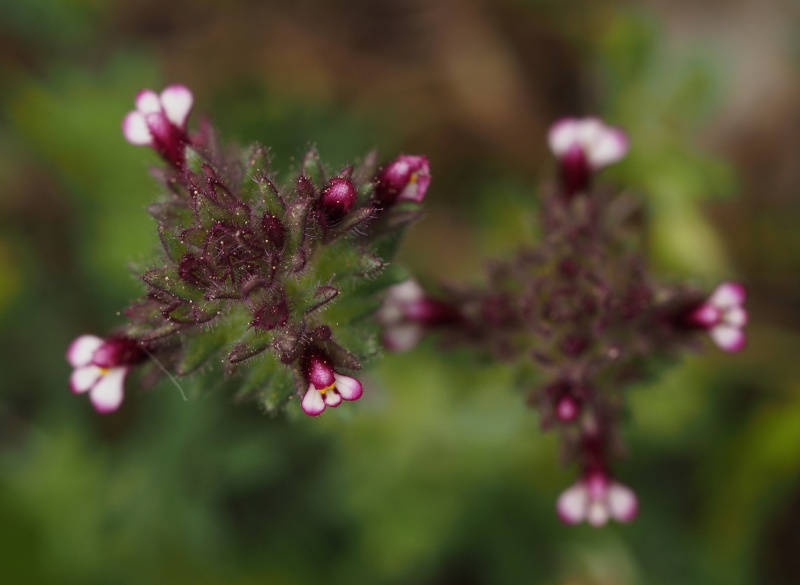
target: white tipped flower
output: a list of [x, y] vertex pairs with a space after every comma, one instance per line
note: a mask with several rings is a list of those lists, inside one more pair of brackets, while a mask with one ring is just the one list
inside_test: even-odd
[[548, 138], [549, 146], [556, 157], [563, 161], [568, 156], [579, 150], [589, 167], [593, 170], [597, 170], [622, 159], [628, 151], [628, 138], [623, 130], [606, 124], [602, 120], [592, 117], [586, 118], [564, 118], [554, 123], [549, 130]]
[[609, 478], [606, 474], [599, 472], [592, 472], [565, 490], [560, 496], [557, 503], [558, 514], [562, 521], [569, 524], [575, 524], [586, 521], [595, 526], [602, 526], [610, 519], [627, 523], [634, 519], [638, 510], [638, 502], [635, 494], [630, 488]]

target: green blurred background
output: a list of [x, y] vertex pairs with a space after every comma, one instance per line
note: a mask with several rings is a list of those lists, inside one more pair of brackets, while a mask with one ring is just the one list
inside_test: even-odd
[[[729, 585], [800, 584], [800, 229], [800, 6], [788, 0], [495, 0], [300, 0], [292, 2], [245, 0], [0, 0], [0, 580], [6, 583], [92, 584], [358, 584]], [[616, 472], [640, 494], [641, 514], [631, 526], [565, 527], [555, 518], [555, 498], [574, 478], [574, 470], [561, 467], [555, 437], [539, 433], [536, 413], [526, 410], [507, 367], [480, 362], [464, 352], [440, 354], [432, 341], [403, 356], [390, 355], [363, 375], [367, 394], [358, 404], [311, 419], [294, 413], [274, 419], [230, 400], [236, 388], [216, 373], [184, 379], [188, 403], [166, 381], [145, 392], [130, 384], [125, 404], [115, 415], [99, 416], [67, 387], [66, 345], [81, 332], [103, 333], [121, 323], [120, 310], [143, 289], [127, 265], [149, 258], [158, 245], [154, 223], [143, 209], [158, 191], [146, 170], [156, 155], [124, 143], [119, 126], [138, 88], [187, 83], [224, 138], [241, 142], [258, 139], [273, 147], [278, 167], [289, 168], [310, 143], [337, 165], [377, 147], [385, 159], [400, 151], [429, 155], [434, 176], [424, 220], [410, 231], [401, 260], [423, 279], [480, 282], [483, 260], [534, 239], [537, 186], [555, 167], [544, 142], [548, 124], [560, 115], [598, 113], [630, 131], [632, 154], [605, 175], [644, 197], [649, 221], [647, 246], [657, 274], [667, 281], [686, 279], [710, 289], [719, 279], [738, 278], [749, 286], [749, 347], [736, 357], [709, 349], [670, 368], [656, 383], [632, 389], [626, 433], [629, 453]]]

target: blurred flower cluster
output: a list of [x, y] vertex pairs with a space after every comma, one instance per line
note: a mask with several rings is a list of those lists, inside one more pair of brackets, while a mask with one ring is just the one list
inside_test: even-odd
[[744, 289], [739, 283], [725, 282], [710, 294], [682, 285], [657, 283], [648, 272], [640, 241], [628, 224], [639, 205], [631, 195], [593, 184], [597, 171], [623, 158], [629, 149], [626, 133], [595, 118], [566, 118], [554, 123], [549, 132], [549, 145], [559, 164], [559, 181], [547, 190], [541, 215], [542, 238], [539, 246], [522, 250], [513, 259], [491, 261], [485, 287], [445, 287], [437, 297], [427, 293], [415, 281], [392, 286], [379, 317], [384, 326], [384, 340], [389, 349], [410, 349], [427, 331], [440, 330], [447, 346], [468, 344], [497, 359], [516, 363], [523, 379], [536, 379], [526, 401], [539, 409], [542, 427], [559, 431], [565, 460], [578, 464], [579, 480], [558, 499], [558, 513], [564, 522], [603, 525], [611, 518], [625, 523], [635, 517], [638, 505], [634, 492], [614, 479], [611, 462], [622, 453], [620, 434], [625, 389], [646, 375], [648, 364], [680, 350], [697, 346], [697, 335], [706, 331], [721, 349], [734, 352], [744, 347]]

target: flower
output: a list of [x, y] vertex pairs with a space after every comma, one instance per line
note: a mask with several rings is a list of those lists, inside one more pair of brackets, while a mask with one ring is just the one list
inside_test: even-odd
[[708, 330], [709, 334], [716, 345], [724, 351], [733, 352], [738, 351], [744, 347], [745, 341], [745, 336], [742, 330], [748, 319], [747, 313], [743, 306], [746, 294], [744, 286], [735, 282], [722, 282], [713, 292], [707, 300], [698, 305], [688, 313], [687, 319], [690, 325]]
[[562, 181], [568, 196], [587, 190], [592, 172], [622, 159], [628, 151], [628, 138], [621, 129], [607, 125], [598, 118], [589, 117], [580, 119], [576, 118], [563, 118], [554, 123], [549, 130], [548, 139], [551, 150], [561, 163]]
[[389, 350], [401, 352], [409, 350], [416, 345], [430, 326], [446, 324], [455, 321], [458, 317], [456, 310], [448, 304], [429, 298], [417, 282], [413, 280], [408, 280], [400, 284], [389, 287], [383, 304], [376, 315], [376, 319], [384, 326], [383, 343]]
[[67, 351], [67, 360], [74, 369], [70, 378], [70, 387], [74, 393], [84, 393], [88, 391], [91, 402], [98, 412], [106, 413], [116, 410], [122, 402], [124, 393], [124, 380], [132, 366], [144, 359], [144, 354], [135, 341], [127, 338], [111, 338], [105, 339], [92, 335], [82, 335], [72, 342]]
[[631, 489], [612, 479], [605, 473], [601, 471], [595, 471], [586, 474], [583, 478], [562, 492], [557, 502], [557, 508], [558, 514], [562, 521], [569, 524], [576, 524], [585, 520], [594, 526], [602, 526], [611, 518], [620, 522], [631, 522], [635, 517], [638, 510], [638, 502], [635, 494]]
[[380, 170], [376, 178], [374, 199], [381, 204], [390, 205], [398, 201], [410, 201], [421, 203], [424, 198], [431, 180], [429, 164], [426, 156], [400, 155]]
[[363, 390], [362, 385], [359, 380], [336, 372], [330, 365], [328, 359], [319, 354], [313, 353], [306, 360], [306, 377], [308, 381], [308, 387], [301, 403], [302, 411], [311, 416], [319, 416], [328, 406], [336, 408], [343, 400], [354, 401], [361, 397]]
[[126, 140], [132, 144], [152, 147], [168, 161], [178, 167], [184, 166], [184, 147], [189, 141], [186, 131], [186, 121], [193, 104], [193, 95], [186, 86], [175, 84], [164, 89], [160, 95], [149, 89], [141, 90], [135, 98], [136, 109], [128, 113], [123, 120], [122, 129]]

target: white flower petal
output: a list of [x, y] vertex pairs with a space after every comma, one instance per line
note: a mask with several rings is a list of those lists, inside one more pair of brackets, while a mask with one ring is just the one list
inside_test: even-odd
[[307, 391], [301, 403], [301, 407], [305, 413], [311, 416], [317, 416], [325, 410], [326, 406], [322, 394], [311, 384], [309, 384]]
[[193, 104], [193, 93], [185, 86], [176, 84], [169, 86], [162, 91], [160, 101], [167, 118], [178, 127], [183, 128]]
[[383, 343], [387, 349], [397, 352], [402, 352], [407, 351], [414, 347], [421, 339], [424, 335], [424, 327], [418, 323], [405, 323], [385, 328], [383, 339]]
[[122, 129], [124, 137], [129, 143], [140, 146], [145, 146], [152, 145], [153, 139], [148, 126], [144, 115], [140, 111], [136, 110], [128, 113], [123, 120], [122, 125]]
[[715, 289], [708, 301], [711, 304], [721, 309], [731, 307], [740, 306], [745, 302], [746, 293], [744, 288], [741, 284], [734, 282], [723, 282]]
[[580, 522], [585, 518], [588, 501], [588, 492], [585, 486], [580, 483], [576, 483], [560, 494], [557, 503], [557, 511], [560, 518], [563, 522], [571, 524], [576, 524]]
[[579, 139], [580, 121], [574, 118], [562, 118], [551, 125], [548, 135], [548, 142], [552, 152], [556, 157], [560, 157], [565, 154], [574, 143]]
[[331, 389], [326, 392], [324, 396], [324, 401], [326, 406], [331, 407], [335, 407], [339, 405], [342, 401], [342, 397], [336, 389]]
[[638, 502], [635, 494], [630, 488], [614, 481], [608, 490], [607, 499], [607, 505], [611, 515], [616, 520], [622, 522], [629, 522], [633, 520], [637, 513], [638, 509]]
[[76, 368], [70, 376], [70, 387], [73, 393], [84, 393], [94, 386], [102, 374], [102, 369], [96, 366], [90, 365]]
[[336, 373], [334, 373], [335, 384], [336, 388], [343, 399], [351, 401], [356, 400], [361, 397], [363, 390], [362, 385], [358, 379]]
[[85, 366], [90, 364], [94, 353], [103, 343], [103, 339], [93, 335], [82, 335], [75, 339], [68, 348], [66, 356], [70, 366], [77, 367]]
[[724, 351], [733, 352], [739, 351], [744, 347], [745, 341], [745, 336], [740, 328], [724, 324], [720, 324], [712, 328], [709, 333], [712, 339], [717, 346]]
[[727, 310], [723, 316], [724, 323], [731, 326], [740, 328], [747, 324], [748, 319], [748, 315], [746, 311], [743, 307], [738, 306]]
[[162, 107], [159, 97], [154, 91], [147, 89], [138, 92], [135, 101], [136, 109], [143, 114], [152, 113], [161, 111]]
[[101, 413], [107, 413], [116, 410], [120, 405], [123, 399], [124, 393], [124, 381], [129, 368], [126, 367], [115, 367], [107, 370], [92, 388], [90, 392], [90, 400], [97, 411]]
[[609, 511], [605, 503], [605, 502], [594, 500], [591, 501], [587, 510], [586, 517], [587, 521], [592, 525], [596, 527], [602, 526], [609, 520]]
[[589, 165], [593, 168], [597, 169], [619, 161], [627, 154], [628, 148], [628, 139], [626, 134], [621, 130], [613, 127], [602, 125], [590, 146], [586, 147], [586, 154]]

